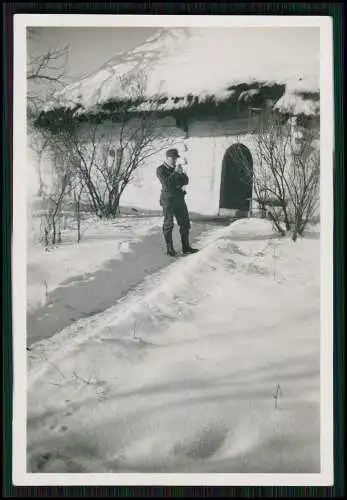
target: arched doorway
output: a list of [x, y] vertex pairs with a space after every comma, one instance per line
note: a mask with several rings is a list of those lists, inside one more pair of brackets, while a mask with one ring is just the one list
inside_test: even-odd
[[224, 156], [222, 164], [222, 170], [219, 208], [244, 212], [249, 211], [252, 196], [253, 180], [253, 161], [251, 153], [245, 145], [239, 143], [233, 145], [228, 148]]

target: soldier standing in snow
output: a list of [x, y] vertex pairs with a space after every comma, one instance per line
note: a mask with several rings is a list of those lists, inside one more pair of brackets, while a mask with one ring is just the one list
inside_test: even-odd
[[176, 218], [180, 231], [183, 253], [186, 254], [196, 253], [198, 250], [190, 246], [189, 241], [190, 220], [188, 210], [184, 198], [186, 193], [183, 187], [188, 184], [189, 180], [188, 176], [184, 173], [181, 166], [176, 164], [179, 157], [177, 149], [169, 149], [166, 153], [166, 161], [156, 169], [157, 176], [161, 183], [162, 189], [160, 199], [160, 204], [163, 209], [164, 220], [163, 225], [163, 232], [165, 241], [167, 248], [167, 254], [171, 256], [176, 256], [177, 254], [173, 246], [172, 232], [174, 227], [174, 218]]

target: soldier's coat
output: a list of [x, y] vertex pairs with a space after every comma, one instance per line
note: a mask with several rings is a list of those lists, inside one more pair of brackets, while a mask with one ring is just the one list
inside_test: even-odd
[[189, 231], [190, 223], [188, 210], [184, 198], [186, 193], [182, 188], [189, 183], [189, 177], [184, 173], [177, 173], [174, 168], [164, 163], [157, 168], [157, 176], [161, 183], [162, 187], [160, 198], [160, 204], [163, 209], [164, 220], [163, 227], [164, 236], [167, 242], [172, 242], [172, 232], [174, 225], [174, 219], [175, 217], [180, 228], [181, 236], [185, 237]]

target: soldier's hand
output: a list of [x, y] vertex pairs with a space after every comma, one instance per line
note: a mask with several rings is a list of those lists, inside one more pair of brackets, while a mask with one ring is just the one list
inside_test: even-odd
[[183, 174], [183, 170], [181, 165], [176, 165], [175, 170], [176, 172], [181, 174], [182, 172]]

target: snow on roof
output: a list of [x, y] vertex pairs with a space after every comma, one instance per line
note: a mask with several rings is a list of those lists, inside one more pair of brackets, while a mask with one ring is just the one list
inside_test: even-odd
[[320, 105], [319, 101], [309, 99], [305, 99], [303, 96], [298, 93], [294, 93], [286, 92], [277, 102], [273, 108], [277, 110], [282, 113], [288, 113], [292, 115], [297, 115], [316, 116], [318, 113], [319, 115]]
[[[228, 87], [242, 83], [263, 82], [285, 84], [291, 98], [302, 92], [319, 92], [319, 45], [315, 56], [309, 53], [303, 45], [302, 50], [293, 50], [292, 46], [298, 37], [298, 33], [295, 28], [275, 32], [276, 28], [269, 28], [267, 32], [262, 31], [257, 38], [253, 28], [251, 41], [249, 31], [242, 28], [165, 28], [160, 30], [142, 45], [117, 57], [117, 61], [111, 61], [92, 75], [78, 82], [68, 86], [56, 96], [61, 105], [69, 108], [78, 104], [87, 110], [113, 99], [121, 99], [127, 96], [127, 89], [119, 83], [123, 75], [146, 74], [146, 97], [165, 96], [169, 98], [182, 97], [181, 102], [166, 101], [164, 107], [168, 108], [171, 103], [175, 107], [183, 107], [185, 97], [190, 94], [201, 97], [213, 95], [216, 99], [223, 100], [229, 96]], [[300, 105], [302, 109], [311, 112], [311, 105]], [[53, 109], [54, 105], [50, 102], [45, 110]], [[285, 107], [287, 96], [278, 107]]]

